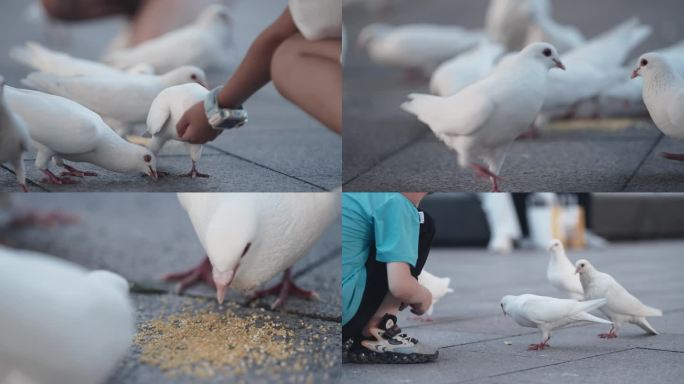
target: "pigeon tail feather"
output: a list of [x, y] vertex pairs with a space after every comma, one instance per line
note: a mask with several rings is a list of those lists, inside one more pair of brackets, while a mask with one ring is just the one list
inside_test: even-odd
[[658, 333], [651, 325], [647, 320], [646, 318], [640, 318], [639, 320], [634, 323], [648, 333], [654, 335], [658, 335]]

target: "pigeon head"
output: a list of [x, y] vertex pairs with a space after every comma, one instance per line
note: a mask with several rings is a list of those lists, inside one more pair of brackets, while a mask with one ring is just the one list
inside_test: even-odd
[[127, 297], [129, 293], [129, 285], [127, 281], [121, 276], [115, 273], [109, 271], [103, 270], [95, 270], [87, 274], [87, 279], [97, 281], [98, 283], [113, 287], [115, 289], [120, 292]]
[[516, 298], [517, 297], [511, 295], [507, 295], [502, 298], [500, 305], [504, 314], [504, 316], [510, 314], [510, 308], [513, 304], [513, 302]]
[[196, 24], [202, 26], [206, 26], [216, 24], [221, 24], [232, 25], [234, 20], [230, 10], [227, 6], [219, 4], [215, 4], [209, 6], [204, 9], [197, 19]]
[[560, 58], [557, 50], [553, 45], [546, 43], [534, 43], [529, 45], [520, 53], [521, 55], [532, 59], [543, 64], [547, 69], [556, 68], [564, 70], [566, 69]]
[[182, 66], [163, 75], [162, 78], [169, 86], [172, 86], [190, 83], [197, 83], [207, 89], [208, 85], [205, 73], [202, 69], [194, 66]]
[[366, 48], [372, 43], [374, 39], [388, 32], [392, 28], [388, 25], [383, 23], [375, 23], [367, 26], [363, 28], [360, 32], [358, 37], [357, 42], [359, 48]]
[[242, 201], [236, 201], [235, 204], [221, 206], [220, 211], [215, 213], [214, 218], [208, 226], [205, 236], [205, 248], [212, 266], [213, 280], [215, 284], [218, 302], [222, 304], [226, 292], [238, 272], [241, 263], [245, 257], [249, 257], [256, 239], [258, 223], [252, 207], [248, 206]]
[[146, 148], [141, 146], [137, 146], [135, 155], [134, 160], [138, 167], [138, 170], [145, 174], [149, 176], [156, 181], [158, 180], [158, 174], [157, 170], [156, 157], [150, 150]]
[[575, 267], [576, 267], [575, 271], [576, 275], [578, 272], [580, 275], [588, 273], [590, 273], [595, 270], [594, 269], [592, 265], [588, 260], [584, 259], [581, 259], [576, 262]]
[[640, 76], [643, 77], [648, 77], [654, 73], [658, 73], [664, 71], [670, 71], [671, 69], [670, 65], [665, 58], [661, 55], [657, 53], [649, 53], [642, 55], [639, 59], [637, 68], [633, 72], [631, 78], [633, 79]]
[[555, 240], [552, 240], [549, 246], [549, 251], [554, 252], [556, 252], [563, 249], [563, 246], [561, 241], [557, 239], [553, 239]]

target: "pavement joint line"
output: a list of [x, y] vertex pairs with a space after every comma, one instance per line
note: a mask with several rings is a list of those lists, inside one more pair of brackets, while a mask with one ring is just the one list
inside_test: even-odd
[[[26, 177], [26, 180], [29, 185], [42, 189], [43, 192], [49, 192], [51, 191], [47, 189], [38, 183], [34, 181], [28, 177]], [[4, 165], [0, 165], [0, 168], [2, 168], [6, 170], [10, 173], [16, 176], [15, 172]]]
[[265, 165], [256, 162], [252, 160], [229, 152], [222, 149], [223, 148], [212, 146], [214, 145], [204, 144], [208, 147], [218, 151], [225, 155], [230, 156], [243, 161], [247, 162], [251, 164], [271, 171], [285, 176], [296, 180], [306, 184], [314, 187], [322, 191], [330, 191], [324, 187], [318, 185], [298, 177], [290, 175], [284, 172], [277, 170]]
[[389, 153], [370, 166], [366, 169], [360, 172], [355, 176], [343, 183], [344, 186], [352, 182], [371, 171], [388, 159], [396, 154], [413, 145], [420, 142], [425, 139], [430, 135], [430, 132], [425, 132], [424, 134], [418, 135], [413, 139], [404, 145]]
[[[495, 337], [490, 339], [486, 339], [468, 342], [460, 344], [451, 345], [440, 347], [438, 349], [445, 349], [458, 347], [477, 344], [482, 343], [500, 340], [504, 339], [517, 337], [524, 336], [537, 333], [538, 332], [531, 331], [531, 332], [512, 335], [506, 335], [499, 337]], [[478, 351], [469, 351], [472, 352], [480, 352]], [[467, 333], [472, 333], [470, 332], [464, 332]]]
[[627, 188], [647, 160], [647, 159], [651, 157], [652, 153], [659, 143], [664, 139], [665, 135], [661, 133], [658, 138], [654, 142], [640, 162], [625, 182], [620, 190], [622, 193]]
[[652, 351], [658, 351], [676, 353], [683, 354], [684, 352], [684, 351], [677, 351], [673, 350], [656, 348], [648, 347], [635, 347], [635, 349], [638, 349]]
[[632, 350], [637, 349], [637, 347], [631, 347], [623, 349], [584, 357], [576, 359], [572, 359], [564, 361], [558, 361], [548, 364], [536, 367], [532, 367], [501, 373], [493, 375], [485, 376], [490, 378], [504, 376], [516, 373], [524, 372], [554, 366], [585, 360], [617, 353], [620, 353]]

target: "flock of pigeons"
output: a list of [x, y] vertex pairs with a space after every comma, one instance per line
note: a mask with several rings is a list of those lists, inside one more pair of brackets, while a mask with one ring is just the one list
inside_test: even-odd
[[[0, 383], [46, 383], [63, 384], [104, 382], [128, 351], [135, 329], [135, 309], [131, 302], [128, 283], [123, 277], [108, 271], [88, 271], [78, 266], [45, 254], [18, 250], [0, 246], [0, 327], [12, 332], [0, 332]], [[324, 193], [228, 194], [179, 194], [178, 199], [189, 217], [208, 258], [204, 267], [175, 275], [184, 287], [204, 280], [216, 288], [218, 301], [222, 302], [228, 287], [244, 291], [252, 290], [285, 271], [283, 282], [267, 292], [279, 294], [274, 306], [280, 306], [289, 294], [313, 298], [316, 294], [297, 287], [291, 279], [289, 268], [309, 252], [328, 226], [339, 215], [341, 192]]]
[[[32, 144], [37, 151], [35, 165], [45, 176], [45, 183], [68, 184], [78, 182], [71, 177], [97, 176], [95, 172], [83, 172], [64, 162], [86, 162], [114, 172], [124, 173], [141, 172], [156, 180], [158, 176], [156, 155], [168, 140], [181, 140], [174, 126], [188, 107], [203, 99], [208, 92], [205, 71], [230, 68], [234, 62], [230, 48], [233, 43], [233, 21], [229, 9], [222, 5], [213, 5], [206, 8], [194, 23], [131, 48], [122, 48], [109, 52], [100, 63], [78, 58], [51, 50], [33, 42], [11, 49], [10, 56], [15, 60], [35, 70], [21, 82], [32, 90], [9, 87], [0, 76], [0, 164], [8, 162], [12, 165], [21, 188], [28, 192], [22, 158]], [[152, 137], [145, 146], [126, 141], [136, 124], [147, 124], [147, 133]], [[192, 169], [185, 177], [207, 177], [197, 171], [196, 165], [201, 155], [202, 145], [185, 144], [192, 161]], [[53, 173], [48, 166], [51, 162], [65, 170], [59, 175]], [[177, 55], [178, 47], [184, 47], [184, 55]]]
[[[473, 169], [476, 173], [491, 180], [493, 190], [498, 191], [499, 174], [511, 143], [535, 124], [540, 125], [551, 119], [575, 116], [579, 110], [591, 107], [597, 117], [603, 105], [617, 104], [626, 112], [649, 112], [658, 128], [669, 137], [684, 140], [684, 79], [684, 42], [639, 57], [636, 69], [625, 64], [633, 50], [650, 36], [652, 29], [634, 17], [589, 40], [575, 27], [560, 24], [551, 18], [551, 0], [490, 0], [484, 31], [470, 30], [457, 26], [414, 24], [395, 26], [378, 23], [364, 27], [358, 37], [358, 42], [374, 63], [406, 70], [410, 74], [430, 75], [430, 95], [412, 94], [401, 107], [424, 123], [450, 148], [458, 153], [460, 166]], [[664, 153], [665, 158], [684, 161], [684, 155]]]
[[[579, 260], [573, 265], [567, 257], [562, 243], [555, 239], [550, 246], [551, 255], [547, 270], [547, 280], [568, 299], [563, 299], [527, 294], [517, 296], [507, 295], [502, 298], [501, 307], [505, 315], [510, 315], [520, 326], [538, 328], [542, 334], [542, 342], [528, 346], [530, 350], [541, 350], [548, 346], [551, 330], [580, 322], [591, 322], [611, 325], [610, 331], [598, 335], [602, 338], [608, 339], [618, 337], [617, 332], [623, 323], [635, 324], [651, 335], [658, 334], [645, 317], [662, 316], [662, 311], [645, 305], [631, 294], [610, 275], [599, 271], [588, 261], [584, 259]], [[609, 320], [593, 316], [588, 312], [599, 309]]]

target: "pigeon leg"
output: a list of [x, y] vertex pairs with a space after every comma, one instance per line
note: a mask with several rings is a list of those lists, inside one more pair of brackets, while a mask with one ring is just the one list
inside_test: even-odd
[[282, 305], [289, 295], [293, 295], [301, 298], [310, 300], [319, 298], [316, 292], [303, 289], [296, 285], [292, 278], [290, 269], [288, 268], [284, 273], [284, 275], [280, 283], [268, 289], [257, 291], [250, 296], [250, 300], [253, 300], [265, 297], [271, 295], [277, 295], [276, 300], [271, 304], [271, 309], [276, 309]]
[[64, 176], [85, 177], [92, 177], [97, 176], [99, 175], [95, 172], [87, 171], [82, 171], [71, 166], [63, 163], [62, 167], [67, 170], [62, 172], [61, 172], [60, 176]]
[[659, 154], [664, 158], [671, 160], [680, 161], [684, 161], [684, 154], [675, 154], [673, 153], [663, 152]]
[[502, 180], [502, 178], [494, 173], [488, 169], [478, 164], [471, 164], [472, 168], [474, 169], [477, 176], [482, 177], [489, 178], [492, 183], [492, 192], [500, 192], [498, 185], [498, 181]]
[[209, 178], [210, 176], [211, 175], [201, 173], [197, 170], [196, 163], [193, 159], [192, 164], [192, 169], [187, 173], [180, 176], [183, 177], [189, 177], [194, 178], [198, 177], [203, 178]]
[[549, 346], [547, 342], [551, 339], [549, 338], [548, 338], [538, 344], [533, 344], [529, 345], [528, 350], [543, 350], [544, 348]]
[[612, 326], [608, 333], [602, 333], [598, 335], [600, 338], [605, 339], [609, 339], [616, 338], [618, 337], [616, 332], [614, 326]]
[[44, 183], [51, 184], [64, 185], [72, 184], [76, 184], [80, 183], [76, 180], [71, 179], [66, 177], [59, 177], [57, 176], [48, 169], [42, 171], [45, 175], [47, 177], [41, 181]]
[[186, 289], [203, 281], [212, 287], [216, 286], [214, 284], [212, 272], [212, 266], [208, 257], [209, 256], [205, 256], [204, 260], [197, 266], [189, 270], [183, 272], [166, 274], [161, 278], [165, 281], [179, 281], [175, 289], [176, 293], [180, 294]]

